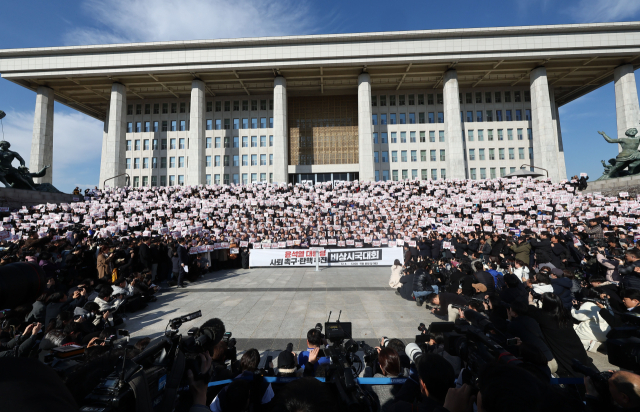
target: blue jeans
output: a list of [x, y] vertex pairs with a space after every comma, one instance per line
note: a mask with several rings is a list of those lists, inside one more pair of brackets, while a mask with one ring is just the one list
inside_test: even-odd
[[414, 291], [413, 294], [416, 299], [421, 298], [423, 298], [430, 294], [434, 294], [433, 293], [437, 294], [439, 289], [438, 290], [438, 286], [434, 285], [433, 285], [430, 287], [434, 290], [432, 291]]

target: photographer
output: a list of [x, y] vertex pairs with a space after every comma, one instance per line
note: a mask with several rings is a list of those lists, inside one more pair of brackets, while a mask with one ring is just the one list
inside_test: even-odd
[[399, 412], [426, 411], [426, 412], [443, 410], [442, 406], [450, 388], [454, 388], [454, 383], [456, 378], [453, 367], [450, 363], [441, 356], [434, 354], [423, 354], [416, 360], [417, 376], [413, 375], [405, 382], [395, 397], [394, 403], [389, 407], [388, 411]]
[[605, 342], [607, 334], [610, 330], [609, 325], [603, 317], [599, 315], [600, 308], [596, 303], [590, 302], [583, 302], [579, 309], [571, 308], [571, 314], [574, 319], [580, 323], [572, 325], [584, 346], [585, 350], [592, 352], [596, 351], [602, 342]]
[[590, 377], [585, 377], [584, 382], [586, 389], [586, 404], [588, 412], [611, 411], [640, 411], [640, 376], [631, 372], [623, 371], [615, 371], [608, 380], [608, 389], [610, 396], [610, 402], [608, 402], [600, 395], [606, 395], [599, 393]]
[[620, 261], [612, 258], [610, 259], [606, 258], [604, 254], [607, 250], [603, 247], [599, 246], [598, 245], [597, 250], [596, 258], [598, 263], [603, 266], [606, 270], [606, 279], [611, 282], [612, 281], [620, 282], [621, 278], [618, 269]]
[[507, 273], [504, 277], [504, 281], [506, 287], [501, 290], [499, 295], [500, 299], [506, 303], [510, 304], [516, 301], [520, 301], [526, 304], [528, 301], [528, 294], [526, 289], [524, 285], [518, 278], [515, 274]]
[[[635, 313], [640, 315], [640, 290], [634, 289], [627, 289], [623, 294], [623, 303], [627, 311]], [[612, 327], [617, 327], [624, 326], [625, 322], [620, 315], [620, 313], [611, 311], [600, 303], [596, 303], [600, 309], [599, 314], [605, 322]]]
[[432, 270], [430, 266], [426, 266], [426, 262], [419, 262], [419, 266], [414, 275], [413, 286], [413, 295], [415, 298], [417, 306], [422, 306], [425, 297], [433, 292], [437, 293], [438, 289], [431, 275]]
[[33, 348], [36, 342], [37, 336], [43, 328], [43, 324], [35, 322], [28, 325], [25, 329], [22, 334], [18, 334], [12, 339], [6, 343], [0, 341], [0, 357], [23, 357], [28, 355], [30, 350]]
[[640, 249], [635, 247], [632, 249], [628, 249], [625, 253], [625, 259], [627, 264], [618, 269], [622, 279], [622, 283], [625, 288], [634, 289], [640, 289]]
[[529, 305], [520, 301], [514, 301], [507, 310], [508, 320], [507, 330], [514, 336], [520, 338], [522, 342], [527, 343], [534, 346], [543, 353], [547, 361], [551, 373], [557, 372], [557, 364], [551, 351], [546, 343], [545, 338], [541, 330], [539, 325], [532, 317], [528, 316]]
[[453, 304], [464, 306], [468, 305], [469, 299], [464, 295], [445, 292], [440, 292], [440, 293], [427, 296], [426, 301], [434, 305], [439, 305], [439, 309], [432, 308], [430, 312], [438, 316], [446, 317], [449, 322], [454, 322], [459, 316], [459, 311], [451, 306]]
[[322, 334], [320, 331], [314, 328], [309, 330], [307, 334], [307, 350], [301, 352], [298, 356], [298, 363], [304, 371], [305, 376], [315, 376], [315, 372], [319, 365], [330, 364], [330, 357], [318, 357], [320, 348], [324, 346]]
[[[525, 261], [528, 265], [530, 258], [531, 246], [529, 242], [528, 243], [524, 237], [517, 237], [517, 244], [512, 244], [510, 247], [511, 250], [515, 255], [516, 262], [519, 261], [521, 262], [521, 266], [525, 266]], [[518, 277], [521, 278], [521, 276]]]

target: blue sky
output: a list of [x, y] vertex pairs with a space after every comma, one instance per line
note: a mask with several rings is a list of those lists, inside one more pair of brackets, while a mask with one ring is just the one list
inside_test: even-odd
[[[90, 0], [57, 2], [24, 0], [4, 3], [0, 19], [3, 35], [0, 39], [0, 49], [140, 41], [183, 40], [302, 34], [334, 33], [555, 24], [640, 20], [640, 0], [526, 0], [444, 1], [423, 0], [418, 2], [404, 1], [292, 0], [282, 1], [260, 0], [236, 0], [232, 2], [217, 0]], [[560, 108], [560, 114], [567, 171], [571, 175], [586, 171], [595, 180], [602, 172], [599, 160], [613, 157], [618, 151], [602, 140], [596, 131], [603, 130], [614, 136], [616, 132], [614, 86], [610, 84]], [[54, 183], [59, 189], [69, 192], [77, 185], [84, 187], [98, 185], [102, 129], [100, 122], [56, 103], [54, 126]], [[9, 114], [4, 120], [5, 137], [28, 161], [36, 94], [5, 80], [0, 80], [0, 108]]]

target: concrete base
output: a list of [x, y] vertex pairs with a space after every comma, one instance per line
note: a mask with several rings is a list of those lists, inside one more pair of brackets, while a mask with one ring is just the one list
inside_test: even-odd
[[588, 182], [588, 188], [581, 193], [587, 193], [600, 192], [607, 195], [618, 195], [619, 192], [629, 192], [630, 197], [634, 197], [638, 193], [640, 193], [640, 175], [635, 175], [633, 176], [629, 176], [600, 181]]
[[73, 202], [84, 201], [84, 197], [81, 195], [76, 195], [61, 193], [52, 193], [18, 189], [8, 188], [0, 188], [0, 207], [20, 208], [23, 206], [30, 206], [49, 203], [69, 203]]

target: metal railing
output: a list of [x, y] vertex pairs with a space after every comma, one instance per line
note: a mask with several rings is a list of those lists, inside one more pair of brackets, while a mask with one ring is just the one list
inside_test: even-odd
[[121, 176], [126, 175], [127, 177], [127, 181], [125, 186], [129, 186], [130, 184], [130, 175], [129, 177], [128, 173], [123, 173], [118, 175], [117, 175], [107, 179], [103, 181], [103, 187], [106, 187], [106, 182], [110, 180], [112, 180]]

